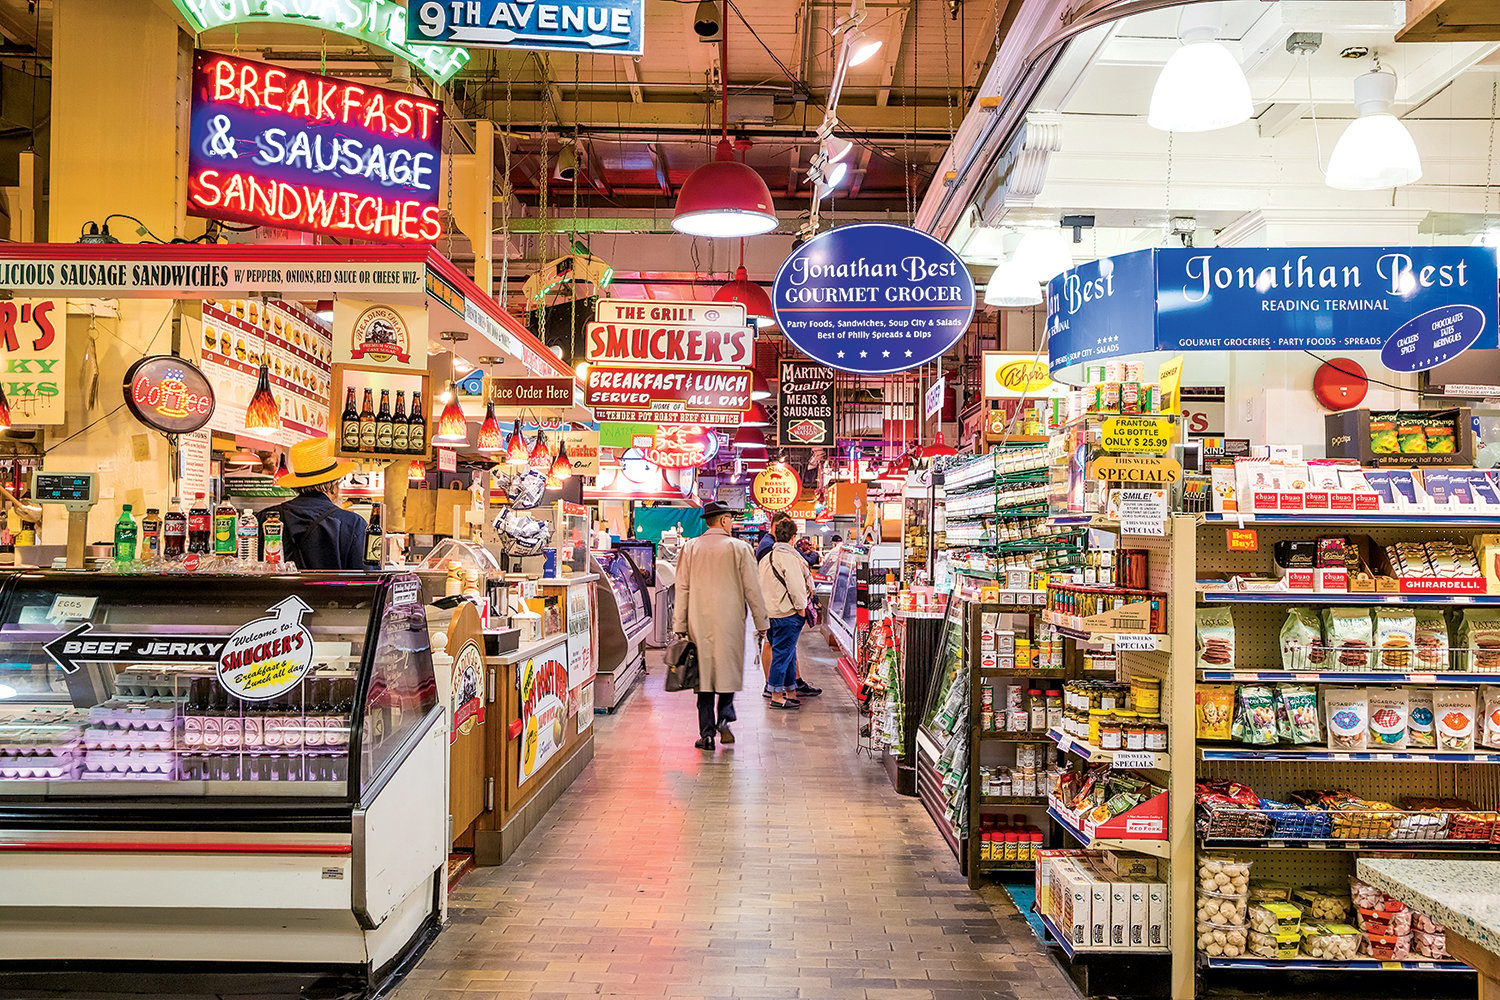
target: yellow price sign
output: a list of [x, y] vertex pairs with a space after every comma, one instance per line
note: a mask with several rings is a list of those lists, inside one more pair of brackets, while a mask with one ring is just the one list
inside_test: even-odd
[[1158, 380], [1161, 394], [1161, 411], [1167, 413], [1176, 414], [1181, 412], [1181, 383], [1184, 359], [1184, 355], [1179, 355], [1160, 365]]
[[1102, 448], [1112, 452], [1140, 452], [1163, 454], [1169, 450], [1173, 442], [1172, 425], [1169, 421], [1149, 417], [1119, 416], [1105, 420], [1102, 430]]

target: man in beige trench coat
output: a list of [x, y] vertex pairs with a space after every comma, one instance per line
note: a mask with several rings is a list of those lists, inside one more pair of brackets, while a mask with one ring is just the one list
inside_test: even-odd
[[727, 746], [735, 741], [727, 723], [734, 721], [733, 695], [743, 687], [747, 608], [757, 633], [755, 648], [759, 648], [769, 625], [753, 552], [748, 544], [732, 537], [729, 530], [735, 511], [723, 503], [714, 500], [703, 507], [701, 514], [708, 530], [685, 545], [677, 563], [674, 632], [687, 635], [696, 645], [699, 661], [698, 709], [700, 736], [694, 746], [711, 752], [717, 734]]

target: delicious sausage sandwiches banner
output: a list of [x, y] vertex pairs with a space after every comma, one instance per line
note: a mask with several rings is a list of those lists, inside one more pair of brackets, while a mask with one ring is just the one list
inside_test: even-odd
[[1047, 288], [1049, 368], [1059, 381], [1082, 383], [1086, 363], [1121, 356], [1233, 350], [1380, 351], [1380, 362], [1391, 371], [1409, 373], [1427, 370], [1472, 348], [1497, 347], [1497, 260], [1492, 250], [1480, 247], [1333, 247], [1325, 248], [1190, 248], [1141, 251], [1083, 264], [1054, 277]]

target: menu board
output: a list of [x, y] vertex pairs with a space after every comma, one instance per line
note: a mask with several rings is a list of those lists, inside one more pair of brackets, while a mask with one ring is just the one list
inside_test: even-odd
[[331, 328], [292, 303], [275, 300], [205, 300], [202, 312], [202, 370], [215, 387], [218, 405], [209, 426], [227, 433], [244, 433], [246, 408], [255, 391], [262, 354], [268, 357], [270, 383], [281, 412], [283, 428], [256, 432], [256, 436], [285, 447], [305, 438], [327, 435], [333, 349]]

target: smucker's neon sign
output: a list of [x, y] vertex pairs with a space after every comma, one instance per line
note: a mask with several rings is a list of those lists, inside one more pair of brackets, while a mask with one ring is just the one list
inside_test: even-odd
[[189, 159], [188, 202], [191, 214], [226, 220], [299, 229], [386, 242], [432, 242], [443, 232], [437, 190], [441, 165], [442, 107], [435, 101], [402, 93], [303, 73], [271, 65], [199, 51], [195, 63]]

